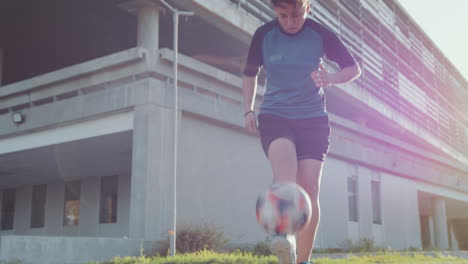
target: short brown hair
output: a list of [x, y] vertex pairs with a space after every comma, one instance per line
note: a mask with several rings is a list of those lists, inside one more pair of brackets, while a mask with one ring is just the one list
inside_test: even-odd
[[272, 5], [277, 7], [282, 5], [283, 4], [288, 4], [292, 5], [296, 7], [300, 7], [298, 6], [304, 7], [308, 5], [309, 3], [310, 5], [309, 0], [270, 0], [270, 1]]

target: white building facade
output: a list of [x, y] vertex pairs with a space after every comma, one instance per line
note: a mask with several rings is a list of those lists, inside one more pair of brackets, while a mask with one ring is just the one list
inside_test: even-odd
[[[25, 263], [62, 263], [109, 259], [115, 255], [139, 255], [141, 247], [149, 254], [173, 230], [174, 206], [177, 210], [177, 223], [212, 223], [221, 229], [232, 243], [257, 243], [267, 237], [255, 221], [255, 199], [271, 180], [271, 172], [257, 137], [248, 135], [243, 128], [241, 71], [251, 37], [256, 28], [274, 16], [266, 0], [174, 0], [166, 2], [179, 10], [195, 12], [194, 17], [180, 18], [178, 66], [178, 108], [174, 111], [173, 35], [172, 13], [156, 0], [81, 2], [48, 0], [30, 7], [19, 16], [15, 14], [27, 6], [20, 3], [1, 3], [0, 77], [0, 261], [21, 260]], [[330, 153], [325, 163], [320, 196], [322, 215], [315, 248], [341, 248], [365, 238], [381, 248], [404, 249], [415, 248], [468, 249], [468, 203], [468, 108], [466, 104], [468, 84], [395, 0], [323, 0], [314, 3], [311, 16], [334, 30], [350, 49], [362, 66], [363, 76], [352, 84], [325, 89], [332, 128]], [[174, 156], [174, 117], [177, 117], [177, 152]], [[264, 82], [260, 80], [257, 107], [261, 104]]]

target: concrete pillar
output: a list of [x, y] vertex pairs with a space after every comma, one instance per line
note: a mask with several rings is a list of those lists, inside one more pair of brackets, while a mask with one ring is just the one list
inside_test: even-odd
[[0, 48], [0, 86], [2, 86], [3, 77], [4, 65], [4, 52], [2, 48]]
[[159, 47], [159, 7], [152, 5], [146, 5], [138, 9], [138, 28], [137, 45], [146, 48], [150, 51], [157, 51]]
[[369, 169], [362, 167], [357, 167], [357, 179], [358, 201], [359, 237], [361, 239], [368, 239], [373, 240], [373, 215], [371, 185], [372, 173]]
[[118, 181], [118, 195], [117, 202], [118, 200], [117, 207], [118, 205], [117, 212], [117, 222], [121, 231], [122, 236], [128, 237], [129, 235], [130, 200], [131, 184], [131, 176], [127, 175], [120, 175]]
[[443, 249], [444, 250], [449, 248], [448, 232], [446, 212], [446, 207], [445, 200], [439, 197], [435, 197], [433, 201], [434, 217], [434, 223], [435, 243], [435, 247], [439, 249]]
[[450, 227], [450, 235], [451, 241], [450, 246], [451, 244], [451, 250], [455, 250], [456, 251], [460, 250], [459, 247], [457, 239], [455, 235], [454, 229], [452, 224]]
[[58, 236], [62, 235], [63, 231], [64, 204], [65, 190], [65, 186], [63, 182], [54, 182], [47, 185], [46, 205], [45, 222], [45, 231], [47, 235], [54, 236]]
[[3, 192], [4, 191], [0, 190], [0, 229], [1, 231], [2, 222], [3, 206]]
[[32, 189], [32, 185], [22, 185], [16, 189], [15, 212], [14, 222], [14, 226], [15, 234], [22, 235], [28, 235], [30, 228], [31, 211]]
[[80, 207], [79, 236], [88, 236], [92, 237], [98, 234], [100, 194], [100, 177], [89, 177], [81, 180], [80, 200]]
[[434, 224], [434, 218], [433, 216], [429, 216], [428, 218], [428, 222], [430, 235], [430, 243], [429, 247], [432, 248], [436, 247], [435, 246], [435, 241]]
[[169, 109], [153, 104], [148, 103], [136, 106], [134, 110], [134, 119], [131, 186], [130, 203], [129, 237], [134, 238], [152, 240], [161, 240], [167, 238], [168, 231], [172, 229], [173, 213], [174, 202], [173, 195], [173, 188], [174, 184], [172, 172], [172, 160], [173, 156], [172, 145], [173, 140], [172, 125], [173, 112]]
[[158, 4], [150, 0], [132, 0], [119, 4], [119, 7], [125, 10], [138, 16], [137, 41], [137, 45], [145, 48], [149, 50], [151, 55], [155, 55], [155, 51], [157, 51], [159, 47], [159, 12], [160, 8]]

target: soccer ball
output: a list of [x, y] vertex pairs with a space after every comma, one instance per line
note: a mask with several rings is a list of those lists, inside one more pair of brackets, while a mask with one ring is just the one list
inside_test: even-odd
[[269, 188], [259, 195], [256, 205], [256, 215], [258, 223], [271, 235], [281, 235], [295, 233], [301, 230], [310, 220], [312, 212], [310, 198], [302, 187], [294, 183], [289, 183], [285, 184], [272, 184]]

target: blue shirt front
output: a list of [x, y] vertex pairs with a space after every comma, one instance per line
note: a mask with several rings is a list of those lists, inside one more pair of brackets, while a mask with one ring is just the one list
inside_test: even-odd
[[247, 76], [256, 76], [263, 65], [266, 75], [266, 91], [261, 108], [260, 114], [271, 114], [294, 119], [315, 117], [327, 115], [323, 95], [319, 87], [317, 87], [309, 75], [318, 69], [321, 58], [325, 57], [338, 63], [341, 68], [354, 65], [354, 59], [335, 34], [322, 25], [310, 19], [306, 19], [304, 26], [298, 33], [290, 34], [284, 32], [276, 19], [258, 28], [253, 37], [250, 47], [246, 65], [243, 73]]

